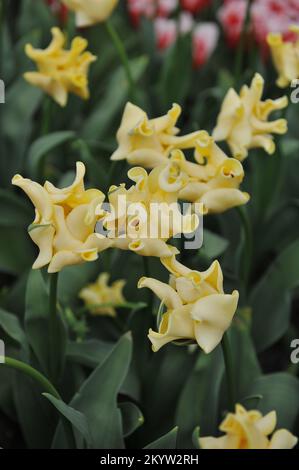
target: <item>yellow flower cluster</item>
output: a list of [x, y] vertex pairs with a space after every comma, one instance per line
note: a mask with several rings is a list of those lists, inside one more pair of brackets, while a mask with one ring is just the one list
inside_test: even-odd
[[108, 212], [99, 212], [103, 225], [109, 233], [109, 237], [113, 240], [113, 246], [123, 250], [130, 250], [144, 256], [166, 257], [172, 255], [172, 247], [167, 244], [167, 240], [182, 233], [186, 234], [194, 232], [198, 225], [198, 217], [194, 214], [182, 214], [178, 204], [179, 191], [183, 188], [187, 181], [187, 177], [176, 163], [171, 161], [157, 167], [148, 174], [144, 168], [134, 167], [128, 171], [128, 177], [135, 183], [128, 190], [124, 184], [117, 187], [112, 185], [107, 196], [112, 210]]
[[225, 331], [229, 328], [237, 307], [239, 295], [236, 290], [230, 295], [225, 294], [223, 290], [223, 275], [219, 264], [216, 260], [206, 272], [193, 271], [176, 260], [175, 255], [160, 260], [171, 274], [170, 283], [166, 284], [152, 278], [141, 277], [138, 284], [139, 288], [148, 287], [156, 294], [166, 307], [166, 311], [162, 317], [158, 333], [150, 330], [148, 336], [152, 344], [153, 351], [157, 351], [167, 343], [177, 340], [187, 339], [194, 340], [206, 353], [210, 353], [220, 342]]
[[297, 444], [298, 439], [287, 430], [283, 429], [275, 430], [277, 422], [276, 412], [273, 411], [263, 416], [259, 411], [253, 410], [248, 411], [238, 403], [235, 408], [235, 413], [229, 413], [220, 426], [219, 430], [226, 434], [220, 437], [204, 437], [200, 438], [200, 447], [203, 449], [291, 449]]
[[122, 292], [125, 285], [125, 280], [120, 280], [114, 281], [111, 286], [108, 283], [110, 275], [106, 273], [101, 273], [95, 282], [88, 285], [80, 291], [79, 296], [84, 302], [91, 314], [96, 315], [107, 315], [112, 317], [116, 317], [116, 307], [124, 303], [125, 299]]
[[[299, 39], [295, 43], [289, 42], [284, 42], [282, 34], [278, 33], [270, 33], [267, 38], [267, 41], [270, 47], [273, 60], [275, 66], [279, 75], [277, 81], [277, 85], [282, 88], [289, 86], [292, 81], [299, 78]], [[293, 26], [289, 28], [291, 32], [298, 34], [299, 32], [299, 26]]]
[[[146, 113], [135, 105], [128, 103], [125, 108], [121, 124], [117, 134], [118, 147], [111, 157], [111, 160], [116, 161], [126, 159], [128, 163], [141, 165], [147, 168], [154, 168], [162, 163], [167, 162], [169, 158], [177, 163], [188, 178], [188, 182], [181, 190], [179, 194], [180, 199], [192, 202], [203, 203], [204, 213], [222, 212], [233, 207], [248, 203], [249, 195], [240, 191], [239, 187], [244, 177], [244, 171], [241, 163], [234, 159], [227, 157], [206, 131], [198, 131], [182, 136], [178, 136], [177, 121], [181, 113], [180, 105], [174, 104], [172, 108], [166, 115], [153, 119], [149, 119]], [[194, 149], [194, 162], [187, 161], [182, 153], [177, 150]]]
[[38, 71], [28, 72], [24, 73], [24, 78], [31, 84], [38, 87], [51, 96], [60, 106], [65, 106], [68, 98], [68, 93], [74, 93], [84, 100], [89, 98], [88, 80], [87, 76], [90, 64], [96, 60], [95, 56], [85, 50], [88, 44], [86, 39], [79, 37], [73, 39], [70, 50], [63, 49], [67, 38], [59, 28], [55, 27], [51, 30], [53, 38], [48, 48], [43, 50], [33, 48], [31, 44], [26, 44], [25, 51], [28, 57], [36, 63]]
[[29, 228], [29, 235], [39, 249], [39, 254], [32, 268], [37, 269], [48, 265], [48, 273], [58, 272], [66, 266], [79, 264], [97, 259], [98, 253], [110, 247], [112, 243], [108, 238], [94, 232], [96, 221], [95, 208], [103, 203], [105, 197], [103, 193], [96, 189], [85, 189], [84, 184], [85, 166], [78, 161], [76, 177], [72, 185], [62, 189], [57, 188], [48, 181], [43, 186], [19, 175], [14, 176], [12, 183], [22, 189], [27, 195], [35, 207], [35, 220]]
[[248, 156], [248, 150], [252, 148], [263, 148], [267, 153], [272, 154], [275, 152], [275, 145], [272, 134], [283, 134], [287, 132], [287, 121], [283, 118], [268, 123], [269, 115], [274, 111], [283, 109], [287, 106], [288, 100], [286, 96], [280, 98], [276, 100], [270, 100], [262, 101], [262, 97], [264, 88], [264, 80], [260, 74], [255, 74], [250, 87], [244, 84], [239, 95], [232, 87], [228, 92], [223, 102], [216, 126], [213, 132], [213, 136], [216, 141], [221, 141], [226, 140], [234, 157], [242, 161]]
[[[85, 165], [81, 162], [77, 162], [77, 173], [74, 183], [66, 188], [60, 189], [47, 182], [43, 186], [19, 175], [14, 176], [12, 183], [22, 189], [31, 200], [35, 207], [36, 217], [29, 230], [30, 237], [41, 251], [32, 268], [38, 269], [49, 264], [48, 273], [59, 272], [63, 267], [97, 259], [98, 253], [110, 247], [133, 251], [144, 256], [166, 257], [172, 255], [172, 251], [166, 240], [181, 233], [192, 233], [198, 226], [198, 217], [194, 214], [182, 214], [177, 205], [179, 190], [185, 185], [186, 177], [175, 163], [169, 162], [156, 168], [149, 174], [142, 168], [136, 167], [131, 169], [128, 174], [129, 178], [135, 182], [128, 190], [123, 184], [118, 187], [111, 187], [108, 195], [109, 201], [109, 211], [102, 206], [106, 196], [97, 189], [84, 189]], [[150, 211], [156, 202], [159, 211], [156, 218]], [[97, 224], [101, 225], [103, 232], [97, 232]], [[164, 223], [171, 219], [172, 223], [166, 228]]]

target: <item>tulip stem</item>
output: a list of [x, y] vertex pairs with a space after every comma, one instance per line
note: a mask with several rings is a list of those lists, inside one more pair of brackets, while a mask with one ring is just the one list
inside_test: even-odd
[[247, 292], [250, 275], [252, 254], [253, 254], [253, 250], [252, 233], [247, 208], [243, 207], [236, 207], [242, 224], [242, 228], [244, 236], [244, 242], [242, 252], [241, 251], [240, 274], [244, 285], [245, 295]]
[[[29, 365], [23, 362], [6, 356], [4, 357], [0, 356], [0, 363], [7, 367], [21, 372], [39, 384], [39, 385], [43, 391], [51, 395], [57, 399], [62, 400], [61, 396], [56, 389], [52, 384], [45, 376], [35, 369]], [[76, 443], [74, 435], [72, 426], [66, 418], [62, 417], [62, 421], [69, 448], [74, 450], [76, 447]]]
[[55, 345], [57, 313], [57, 293], [58, 277], [58, 273], [54, 273], [50, 275], [50, 280], [49, 303], [49, 331], [50, 353], [50, 368], [52, 380], [54, 380], [56, 376], [56, 347]]
[[133, 76], [131, 70], [128, 57], [124, 46], [122, 41], [119, 36], [116, 30], [112, 24], [108, 19], [105, 23], [107, 31], [109, 34], [116, 50], [123, 65], [126, 76], [128, 81], [129, 89], [129, 94], [131, 99], [134, 100], [135, 94], [135, 85]]
[[228, 396], [228, 400], [230, 411], [233, 411], [235, 406], [236, 400], [235, 389], [235, 385], [233, 369], [233, 363], [232, 354], [228, 337], [227, 333], [224, 333], [221, 343], [223, 354], [224, 361], [225, 365], [226, 377]]

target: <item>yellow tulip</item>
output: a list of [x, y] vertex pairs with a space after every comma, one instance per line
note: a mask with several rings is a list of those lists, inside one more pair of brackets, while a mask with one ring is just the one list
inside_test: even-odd
[[170, 153], [174, 148], [181, 149], [193, 148], [199, 132], [195, 132], [184, 136], [178, 136], [179, 130], [176, 126], [177, 121], [181, 113], [181, 108], [178, 104], [174, 104], [170, 111], [164, 116], [153, 119], [149, 119], [146, 113], [140, 108], [129, 102], [125, 108], [120, 127], [117, 133], [118, 148], [111, 157], [111, 160], [116, 161], [126, 159], [131, 165], [139, 165], [148, 168], [153, 168], [161, 164], [165, 164]]
[[[282, 88], [289, 86], [292, 81], [299, 78], [299, 39], [295, 43], [289, 42], [284, 42], [282, 34], [278, 33], [270, 33], [267, 38], [267, 41], [270, 47], [273, 61], [279, 76], [277, 80], [277, 85]], [[289, 29], [298, 34], [299, 28], [294, 26]]]
[[75, 12], [76, 16], [76, 25], [79, 27], [85, 27], [100, 23], [108, 19], [118, 4], [118, 0], [62, 0], [62, 3], [69, 9]]
[[276, 412], [273, 411], [263, 416], [259, 411], [253, 410], [248, 411], [238, 403], [235, 408], [235, 413], [229, 413], [218, 429], [226, 434], [220, 437], [204, 437], [199, 439], [201, 449], [291, 449], [296, 445], [298, 439], [286, 429], [280, 429], [274, 432], [277, 422]]
[[196, 143], [195, 159], [196, 163], [187, 161], [181, 151], [174, 151], [172, 155], [171, 159], [179, 164], [184, 172], [189, 176], [188, 183], [181, 190], [179, 194], [180, 199], [195, 203], [203, 204], [203, 213], [220, 213], [234, 207], [246, 204], [250, 198], [249, 194], [239, 189], [244, 177], [244, 171], [241, 163], [237, 160], [233, 158], [228, 158], [222, 150], [217, 145], [207, 132], [202, 131], [200, 137]]
[[264, 80], [261, 75], [256, 74], [253, 79], [250, 87], [244, 85], [241, 90], [240, 96], [232, 87], [228, 92], [223, 102], [221, 110], [217, 121], [217, 125], [213, 132], [214, 141], [221, 141], [226, 140], [231, 150], [234, 157], [242, 161], [248, 156], [248, 150], [252, 148], [263, 148], [267, 153], [272, 154], [275, 152], [275, 145], [272, 134], [283, 134], [287, 132], [287, 121], [284, 119], [278, 119], [274, 121], [267, 121], [271, 112], [285, 108], [288, 104], [288, 100], [286, 96], [273, 100], [261, 101], [264, 87]]
[[150, 329], [148, 336], [152, 344], [153, 351], [157, 351], [167, 343], [177, 340], [194, 340], [206, 353], [210, 353], [220, 342], [225, 331], [229, 328], [237, 307], [239, 295], [236, 290], [230, 295], [225, 294], [223, 290], [223, 278], [221, 268], [216, 260], [206, 272], [193, 271], [183, 265], [176, 260], [175, 251], [171, 257], [162, 258], [162, 262], [171, 274], [169, 285], [152, 278], [142, 277], [137, 284], [139, 288], [147, 287], [153, 291], [165, 306], [166, 310], [162, 317], [158, 333]]
[[113, 246], [123, 250], [130, 250], [142, 256], [166, 257], [172, 255], [172, 247], [167, 244], [168, 239], [182, 233], [193, 233], [197, 228], [199, 221], [197, 215], [189, 213], [182, 215], [178, 203], [178, 194], [188, 180], [187, 176], [183, 173], [178, 165], [174, 162], [166, 160], [168, 163], [155, 168], [148, 174], [144, 168], [134, 167], [128, 171], [128, 177], [135, 183], [128, 190], [123, 183], [118, 187], [112, 186], [109, 191], [108, 196], [109, 203], [112, 210], [106, 212], [99, 209], [98, 213], [101, 217], [103, 227], [107, 230], [109, 238], [113, 240]]
[[[92, 315], [106, 315], [114, 317], [116, 316], [116, 311], [115, 307], [126, 302], [122, 292], [125, 284], [125, 280], [120, 280], [114, 281], [109, 287], [108, 282], [110, 277], [108, 273], [101, 273], [95, 283], [90, 284], [80, 291], [79, 296], [84, 302]], [[100, 305], [102, 304], [113, 304], [111, 305]]]
[[25, 49], [26, 55], [36, 63], [38, 71], [24, 73], [24, 78], [31, 84], [40, 88], [49, 95], [61, 106], [66, 106], [69, 92], [77, 95], [83, 99], [89, 99], [88, 78], [88, 72], [90, 64], [96, 60], [96, 57], [89, 52], [84, 52], [87, 47], [88, 43], [86, 39], [79, 37], [75, 37], [72, 42], [70, 50], [64, 49], [66, 38], [62, 31], [59, 28], [55, 27], [51, 30], [53, 38], [48, 48], [43, 50], [33, 48], [31, 44], [26, 45]]
[[21, 188], [27, 195], [35, 207], [35, 219], [29, 229], [29, 235], [39, 249], [39, 254], [32, 268], [37, 269], [48, 265], [48, 273], [58, 272], [66, 266], [79, 264], [97, 259], [98, 253], [106, 249], [111, 245], [111, 241], [101, 235], [94, 233], [97, 220], [94, 209], [103, 202], [105, 197], [101, 191], [94, 189], [85, 190], [84, 183], [85, 168], [83, 163], [77, 161], [77, 173], [73, 184], [60, 190], [47, 181], [43, 186], [20, 175], [15, 175], [11, 183]]

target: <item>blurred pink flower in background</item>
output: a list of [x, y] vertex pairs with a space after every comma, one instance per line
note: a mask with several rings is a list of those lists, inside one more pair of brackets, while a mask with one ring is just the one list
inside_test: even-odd
[[177, 23], [174, 19], [170, 19], [161, 17], [156, 18], [154, 23], [156, 36], [157, 40], [157, 44], [158, 48], [162, 50], [165, 49], [171, 45], [176, 41], [178, 31], [177, 28]]
[[216, 23], [210, 22], [201, 23], [196, 26], [193, 32], [193, 60], [195, 67], [200, 67], [205, 64], [211, 55], [214, 51], [217, 45], [219, 37], [219, 29]]
[[213, 2], [210, 0], [181, 0], [181, 4], [182, 8], [194, 14], [199, 12], [204, 8], [210, 5]]
[[230, 1], [225, 1], [223, 6], [219, 9], [218, 14], [219, 20], [222, 26], [228, 43], [230, 47], [235, 47], [239, 42], [243, 27], [246, 12], [247, 0], [228, 0]]
[[46, 0], [47, 4], [48, 4], [55, 15], [57, 15], [62, 23], [66, 22], [68, 14], [68, 11], [65, 5], [64, 5], [58, 0]]

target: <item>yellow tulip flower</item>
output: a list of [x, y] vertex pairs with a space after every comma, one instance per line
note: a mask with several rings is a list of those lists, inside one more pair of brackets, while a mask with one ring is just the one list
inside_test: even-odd
[[275, 153], [275, 145], [272, 134], [283, 134], [287, 132], [287, 122], [284, 118], [269, 122], [268, 118], [271, 112], [285, 108], [288, 104], [288, 100], [286, 96], [273, 100], [261, 101], [264, 87], [264, 80], [261, 75], [256, 74], [253, 79], [250, 87], [243, 86], [239, 95], [232, 87], [228, 92], [223, 102], [222, 106], [213, 135], [215, 141], [222, 141], [226, 140], [231, 150], [234, 157], [242, 161], [248, 156], [248, 150], [252, 148], [262, 148], [269, 154]]
[[148, 168], [153, 168], [161, 164], [165, 164], [170, 153], [174, 148], [181, 149], [193, 148], [200, 132], [196, 132], [183, 136], [178, 136], [179, 130], [176, 126], [177, 121], [181, 113], [181, 108], [178, 104], [174, 104], [170, 111], [164, 116], [153, 119], [149, 119], [146, 113], [140, 108], [129, 102], [125, 108], [120, 127], [117, 133], [118, 148], [111, 157], [111, 160], [116, 161], [126, 159], [131, 165], [139, 165]]
[[157, 351], [167, 343], [177, 340], [195, 340], [205, 353], [210, 353], [220, 342], [225, 331], [229, 328], [237, 307], [239, 295], [236, 290], [230, 295], [225, 294], [223, 290], [223, 278], [221, 268], [216, 260], [206, 272], [192, 271], [177, 261], [174, 254], [170, 257], [162, 258], [162, 262], [172, 275], [169, 285], [152, 278], [143, 277], [139, 280], [138, 288], [146, 287], [152, 290], [166, 307], [166, 312], [163, 314], [158, 333], [150, 329], [148, 337], [152, 344], [153, 352]]
[[[289, 86], [292, 81], [299, 78], [299, 39], [295, 43], [289, 42], [284, 42], [282, 34], [278, 33], [270, 33], [267, 37], [267, 41], [270, 47], [273, 61], [279, 76], [277, 80], [277, 85], [282, 88]], [[295, 26], [291, 26], [290, 30], [298, 34], [299, 28]]]
[[[125, 299], [122, 292], [126, 281], [120, 280], [114, 281], [109, 287], [108, 283], [110, 275], [107, 273], [101, 273], [95, 283], [90, 284], [80, 291], [79, 296], [82, 299], [92, 315], [106, 315], [114, 317], [116, 316], [116, 311], [115, 306], [125, 303]], [[113, 304], [111, 305], [103, 305], [105, 304]]]
[[97, 220], [94, 209], [103, 202], [105, 197], [101, 191], [94, 189], [85, 190], [84, 183], [85, 168], [83, 162], [77, 162], [77, 173], [73, 184], [60, 190], [47, 181], [43, 186], [20, 175], [15, 175], [11, 183], [21, 188], [27, 195], [35, 207], [35, 219], [29, 228], [29, 235], [39, 249], [39, 254], [32, 268], [37, 269], [48, 265], [48, 273], [58, 272], [66, 266], [79, 264], [97, 259], [98, 253], [110, 247], [112, 242], [101, 235], [94, 233]]
[[99, 209], [98, 214], [101, 218], [103, 226], [108, 233], [108, 237], [113, 241], [113, 246], [123, 250], [130, 250], [142, 256], [164, 257], [172, 255], [172, 247], [167, 244], [168, 239], [182, 233], [193, 233], [197, 228], [199, 221], [197, 215], [189, 213], [182, 215], [177, 201], [179, 192], [189, 179], [175, 162], [168, 161], [168, 163], [155, 168], [148, 174], [144, 168], [134, 167], [128, 171], [128, 177], [135, 183], [128, 190], [123, 183], [118, 187], [112, 186], [109, 191], [108, 196], [111, 212]]
[[69, 92], [77, 95], [83, 99], [89, 99], [88, 78], [88, 72], [90, 64], [96, 60], [96, 57], [89, 52], [84, 52], [87, 47], [88, 43], [86, 39], [79, 37], [75, 37], [72, 42], [70, 50], [64, 49], [66, 38], [62, 31], [59, 28], [55, 27], [51, 30], [53, 38], [48, 48], [43, 50], [33, 48], [31, 44], [25, 45], [25, 51], [28, 57], [36, 63], [38, 71], [24, 73], [24, 78], [31, 84], [40, 88], [49, 95], [61, 106], [66, 106]]
[[201, 449], [291, 449], [296, 445], [298, 439], [286, 429], [279, 429], [274, 432], [277, 422], [276, 412], [273, 411], [263, 416], [259, 411], [253, 410], [248, 411], [238, 403], [235, 408], [235, 413], [229, 413], [218, 429], [226, 434], [220, 437], [203, 437], [199, 439]]
[[215, 143], [213, 138], [206, 132], [202, 131], [200, 136], [196, 142], [196, 146], [195, 157], [196, 163], [187, 161], [182, 152], [178, 151], [173, 152], [171, 159], [179, 164], [184, 172], [189, 176], [188, 183], [181, 190], [179, 194], [180, 199], [195, 203], [201, 203], [203, 206], [203, 213], [220, 213], [234, 207], [246, 204], [250, 198], [249, 194], [240, 190], [239, 187], [243, 180], [244, 176], [244, 171], [241, 163], [237, 160], [233, 158], [228, 158], [222, 150]]
[[76, 16], [76, 25], [79, 27], [87, 27], [95, 24], [100, 23], [108, 19], [118, 4], [118, 0], [62, 0], [62, 3], [69, 9], [75, 12]]

